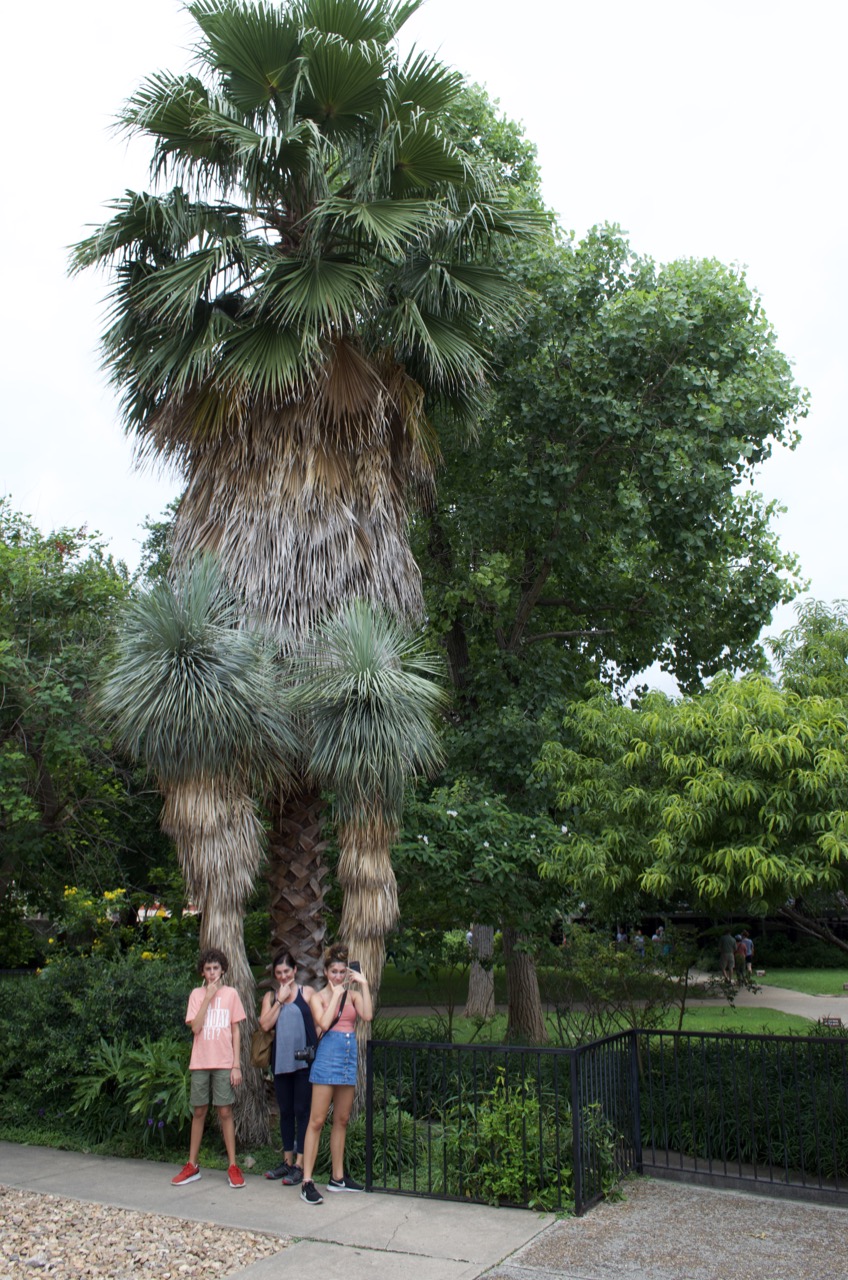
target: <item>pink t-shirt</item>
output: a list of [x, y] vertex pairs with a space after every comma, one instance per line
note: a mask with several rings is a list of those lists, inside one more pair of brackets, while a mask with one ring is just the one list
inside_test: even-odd
[[[189, 1070], [218, 1069], [232, 1068], [234, 1064], [232, 1025], [245, 1020], [246, 1016], [239, 995], [233, 987], [223, 986], [208, 1005], [203, 1028], [195, 1036], [189, 1066]], [[200, 1009], [205, 993], [204, 986], [191, 991], [186, 1016], [186, 1023], [191, 1024]]]

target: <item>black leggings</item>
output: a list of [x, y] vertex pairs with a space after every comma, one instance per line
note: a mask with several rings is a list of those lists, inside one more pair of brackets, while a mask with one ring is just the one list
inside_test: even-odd
[[284, 1152], [292, 1151], [296, 1154], [304, 1151], [304, 1142], [310, 1115], [312, 1087], [309, 1081], [309, 1067], [300, 1070], [274, 1075], [274, 1084], [279, 1113], [281, 1138]]

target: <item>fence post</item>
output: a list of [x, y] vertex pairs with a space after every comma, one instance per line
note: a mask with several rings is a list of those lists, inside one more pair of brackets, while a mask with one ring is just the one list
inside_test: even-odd
[[639, 1043], [638, 1038], [642, 1033], [640, 1029], [632, 1028], [630, 1034], [631, 1046], [630, 1063], [632, 1131], [634, 1155], [634, 1165], [637, 1173], [642, 1174], [643, 1170], [643, 1156], [641, 1132], [641, 1082], [639, 1066]]
[[575, 1213], [578, 1217], [582, 1212], [583, 1193], [582, 1182], [582, 1132], [579, 1090], [579, 1052], [573, 1049], [570, 1053], [570, 1081], [572, 1125], [572, 1149]]
[[365, 1181], [366, 1191], [370, 1191], [372, 1187], [373, 1175], [373, 1095], [374, 1091], [373, 1082], [373, 1044], [370, 1038], [366, 1041], [366, 1093], [365, 1106], [366, 1110], [365, 1159]]

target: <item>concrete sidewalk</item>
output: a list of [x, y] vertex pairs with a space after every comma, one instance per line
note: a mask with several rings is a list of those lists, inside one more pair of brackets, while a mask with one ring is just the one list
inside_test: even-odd
[[0, 1142], [0, 1183], [17, 1189], [55, 1194], [77, 1200], [292, 1238], [296, 1241], [276, 1254], [230, 1274], [229, 1280], [276, 1280], [280, 1277], [322, 1276], [323, 1280], [407, 1280], [473, 1280], [531, 1242], [554, 1218], [527, 1211], [380, 1194], [326, 1196], [323, 1206], [309, 1207], [300, 1199], [298, 1190], [251, 1175], [243, 1192], [230, 1189], [223, 1171], [208, 1170], [199, 1182], [175, 1189], [169, 1181], [179, 1167], [140, 1160], [127, 1160]]

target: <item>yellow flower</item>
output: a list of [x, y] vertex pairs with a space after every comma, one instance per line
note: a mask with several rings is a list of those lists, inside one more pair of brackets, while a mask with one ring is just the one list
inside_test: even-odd
[[77, 894], [78, 891], [76, 887], [68, 887], [66, 886], [64, 890], [64, 896], [69, 897]]
[[49, 938], [48, 939], [48, 944], [52, 944], [51, 945], [55, 943], [55, 939], [51, 937]]
[[141, 954], [141, 960], [150, 960], [154, 958], [153, 953], [149, 951], [143, 951]]

